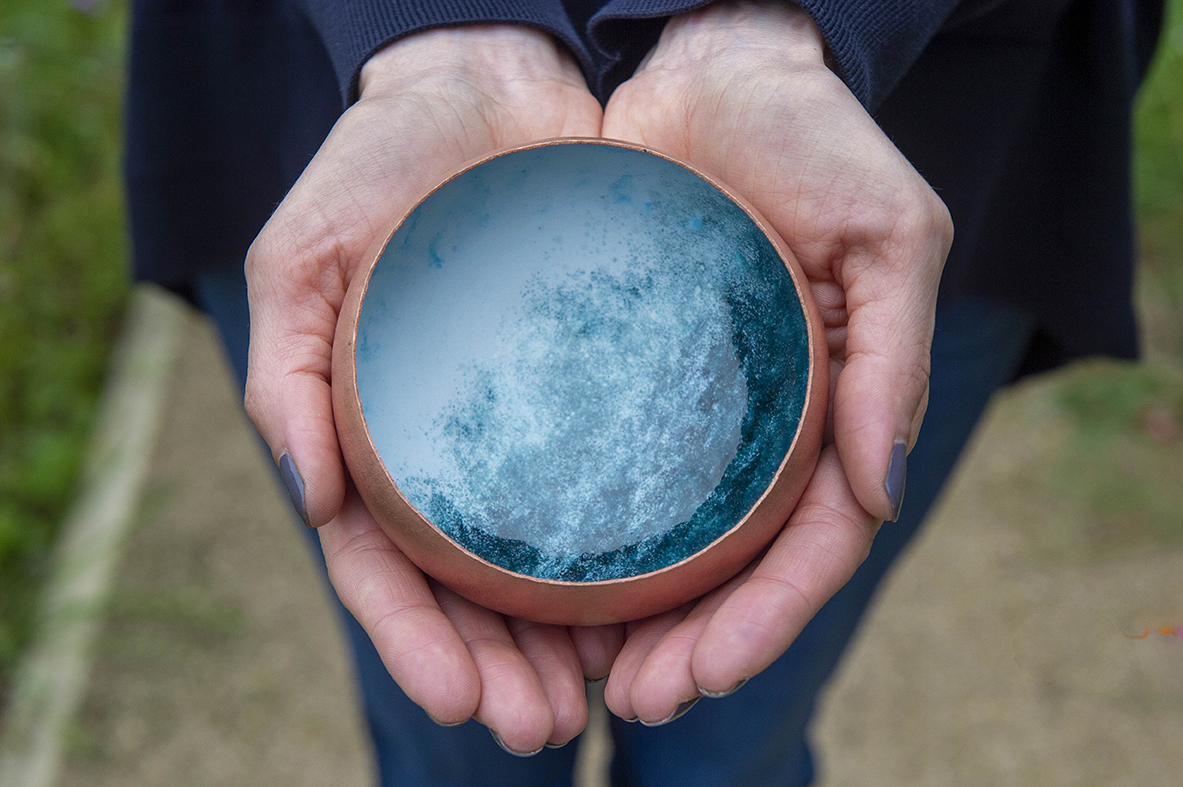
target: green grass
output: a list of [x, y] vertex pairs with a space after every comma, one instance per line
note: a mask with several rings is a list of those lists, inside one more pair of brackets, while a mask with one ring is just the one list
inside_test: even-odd
[[50, 548], [76, 482], [111, 347], [128, 293], [127, 248], [119, 171], [122, 79], [126, 17], [124, 2], [100, 3], [98, 14], [86, 15], [62, 0], [6, 0], [0, 4], [0, 703], [6, 695], [15, 659], [31, 633], [38, 591], [47, 572]]
[[1136, 364], [1099, 360], [1079, 364], [1062, 375], [1052, 387], [1052, 394], [1065, 418], [1067, 433], [1048, 469], [1047, 480], [1053, 491], [1078, 502], [1076, 522], [1064, 532], [1072, 535], [1072, 543], [1063, 544], [1066, 554], [1086, 555], [1099, 559], [1183, 544], [1183, 449], [1179, 425], [1183, 410], [1183, 371], [1171, 365], [1144, 362]]
[[1136, 204], [1141, 240], [1138, 298], [1142, 313], [1148, 356], [1183, 365], [1183, 0], [1169, 0], [1167, 24], [1152, 69], [1140, 94], [1135, 119], [1135, 148], [1134, 167]]
[[1110, 439], [1115, 435], [1146, 431], [1146, 419], [1152, 408], [1177, 417], [1183, 410], [1183, 388], [1167, 366], [1142, 363], [1138, 364], [1085, 362], [1079, 365], [1079, 373], [1068, 375], [1054, 392], [1060, 408], [1073, 419], [1078, 439], [1086, 445]]

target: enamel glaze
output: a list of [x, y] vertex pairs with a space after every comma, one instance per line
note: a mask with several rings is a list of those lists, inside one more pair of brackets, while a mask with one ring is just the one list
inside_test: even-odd
[[[505, 153], [463, 171], [431, 193], [405, 218], [376, 257], [344, 336], [349, 396], [337, 396], [338, 407], [361, 408], [342, 422], [360, 422], [364, 436], [342, 433], [343, 448], [359, 489], [377, 515], [392, 505], [419, 533], [407, 553], [447, 585], [453, 562], [533, 583], [528, 606], [534, 610], [538, 587], [615, 585], [667, 573], [720, 543], [757, 508], [784, 468], [811, 397], [811, 369], [818, 368], [818, 334], [787, 261], [757, 219], [715, 184], [676, 162], [627, 146], [585, 141], [531, 147]], [[357, 472], [361, 454], [378, 460], [383, 472]], [[821, 420], [810, 417], [811, 468]], [[399, 523], [378, 518], [401, 546]], [[456, 556], [439, 559], [449, 543]]]

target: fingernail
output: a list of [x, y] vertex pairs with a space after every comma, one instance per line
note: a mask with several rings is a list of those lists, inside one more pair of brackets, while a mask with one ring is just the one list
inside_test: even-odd
[[279, 468], [287, 493], [293, 505], [304, 524], [310, 527], [305, 504], [305, 489], [303, 480], [297, 469], [289, 453], [285, 451], [279, 459]]
[[589, 685], [593, 685], [601, 682], [605, 680], [608, 676], [606, 675], [601, 677], [592, 679], [593, 678], [585, 678], [585, 683]]
[[534, 756], [540, 752], [544, 746], [533, 751], [524, 753], [515, 751], [507, 747], [497, 732], [490, 728], [490, 733], [500, 748], [509, 754], [521, 758], [526, 758]]
[[664, 725], [670, 723], [684, 715], [702, 698], [700, 696], [684, 702], [677, 706], [673, 712], [667, 717], [660, 721], [651, 723], [641, 720], [642, 725], [649, 727], [655, 727]]
[[704, 696], [711, 699], [720, 699], [729, 696], [737, 691], [741, 688], [749, 681], [745, 678], [736, 683], [728, 689], [721, 692], [711, 692], [699, 687], [700, 693]]
[[906, 477], [907, 447], [903, 440], [896, 440], [893, 446], [885, 483], [885, 489], [893, 510], [892, 521], [898, 520], [904, 496]]
[[453, 722], [443, 722], [433, 717], [429, 714], [427, 714], [430, 720], [439, 726], [447, 728], [456, 727], [463, 724], [468, 720]]
[[570, 741], [567, 741], [562, 743], [556, 744], [549, 743], [549, 742], [545, 744], [545, 748], [552, 749], [560, 749], [566, 746]]

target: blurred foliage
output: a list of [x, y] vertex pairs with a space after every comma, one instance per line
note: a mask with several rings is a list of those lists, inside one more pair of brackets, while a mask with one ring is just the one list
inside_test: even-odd
[[1151, 69], [1138, 97], [1135, 120], [1135, 170], [1137, 209], [1143, 222], [1180, 216], [1183, 211], [1179, 184], [1183, 182], [1183, 102], [1179, 101], [1183, 93], [1183, 0], [1170, 0], [1167, 4], [1167, 19]]
[[1136, 203], [1141, 240], [1138, 298], [1141, 309], [1148, 356], [1183, 365], [1183, 0], [1167, 0], [1167, 21], [1151, 71], [1140, 93], [1135, 118], [1135, 146], [1134, 169]]
[[[1056, 387], [1056, 401], [1073, 418], [1081, 440], [1107, 439], [1118, 433], [1146, 430], [1146, 414], [1152, 410], [1162, 413], [1165, 418], [1177, 417], [1183, 413], [1183, 389], [1169, 367], [1144, 363], [1108, 363], [1089, 362], [1081, 364]], [[1163, 442], [1172, 442], [1169, 425], [1160, 429]]]
[[119, 166], [126, 7], [123, 2], [102, 3], [86, 14], [63, 0], [5, 0], [0, 5], [0, 700], [4, 695], [16, 655], [30, 634], [38, 589], [48, 570], [49, 551], [79, 472], [109, 354], [128, 293], [127, 246]]

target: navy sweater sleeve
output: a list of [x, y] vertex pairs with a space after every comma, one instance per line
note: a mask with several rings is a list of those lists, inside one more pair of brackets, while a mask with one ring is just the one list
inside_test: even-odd
[[[798, 4], [814, 19], [838, 65], [846, 84], [865, 107], [872, 110], [887, 96], [958, 5], [960, 0], [797, 0]], [[610, 0], [590, 19], [589, 32], [594, 47], [609, 61], [601, 76], [605, 88], [626, 78], [660, 32], [660, 26], [637, 24], [638, 20], [660, 19], [709, 5], [709, 0]], [[968, 6], [987, 5], [991, 0], [977, 0]]]
[[566, 45], [575, 57], [586, 75], [590, 76], [593, 68], [587, 49], [570, 20], [561, 0], [419, 0], [412, 2], [388, 0], [301, 0], [308, 17], [320, 35], [333, 65], [345, 104], [350, 105], [357, 97], [357, 83], [362, 65], [383, 46], [407, 35], [436, 28], [478, 24], [501, 23], [529, 26], [548, 32]]
[[[615, 86], [628, 77], [648, 49], [655, 43], [666, 18], [708, 5], [710, 0], [543, 0], [431, 0], [416, 2], [393, 0], [301, 0], [328, 51], [346, 104], [356, 99], [357, 78], [363, 63], [382, 46], [408, 34], [438, 27], [495, 22], [527, 25], [549, 32], [565, 44], [579, 62], [593, 91], [604, 101]], [[960, 0], [799, 0], [799, 4], [816, 21], [850, 89], [868, 109], [874, 109], [886, 97], [957, 6]], [[969, 6], [988, 5], [996, 0], [970, 0]]]
[[801, 5], [817, 24], [840, 67], [847, 85], [865, 107], [873, 110], [890, 93], [957, 5], [956, 0], [811, 0], [802, 0]]

